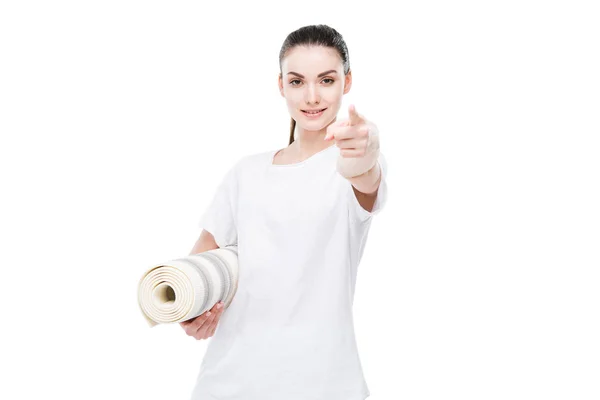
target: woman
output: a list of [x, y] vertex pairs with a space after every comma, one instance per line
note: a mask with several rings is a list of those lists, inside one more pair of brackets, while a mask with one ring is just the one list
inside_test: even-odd
[[385, 160], [379, 150], [377, 127], [350, 107], [348, 120], [336, 121], [343, 95], [349, 92], [352, 80], [347, 48], [341, 35], [326, 25], [302, 27], [287, 37], [280, 52], [279, 90], [286, 101], [292, 119], [289, 144], [286, 148], [247, 156], [238, 161], [227, 173], [212, 202], [200, 221], [203, 230], [191, 254], [237, 244], [240, 275], [236, 295], [225, 313], [221, 304], [192, 320], [181, 323], [187, 334], [198, 339], [214, 336], [204, 356], [192, 398], [202, 400], [363, 400], [369, 396], [356, 346], [352, 314], [352, 307], [357, 268], [363, 252], [373, 215], [382, 210], [387, 194]]

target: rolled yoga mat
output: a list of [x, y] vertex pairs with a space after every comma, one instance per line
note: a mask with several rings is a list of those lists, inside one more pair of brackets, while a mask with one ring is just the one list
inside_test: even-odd
[[238, 284], [238, 267], [237, 246], [228, 246], [172, 260], [166, 263], [154, 265], [141, 278], [138, 285], [138, 303], [143, 315], [151, 327], [159, 324], [172, 323], [177, 323], [197, 317], [209, 309], [217, 302], [222, 300], [224, 304], [224, 309], [228, 308], [236, 293]]

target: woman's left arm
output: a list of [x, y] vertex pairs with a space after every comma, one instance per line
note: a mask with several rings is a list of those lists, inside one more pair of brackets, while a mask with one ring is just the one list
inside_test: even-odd
[[380, 151], [378, 130], [375, 124], [356, 112], [354, 105], [349, 106], [349, 119], [340, 121], [330, 125], [327, 129], [327, 133], [324, 139], [329, 140], [334, 139], [340, 150], [340, 156], [337, 163], [337, 171], [351, 183], [357, 198], [362, 207], [369, 211], [373, 208], [381, 180], [382, 171], [378, 161]]
[[[356, 177], [348, 179], [353, 186], [353, 190], [360, 205], [367, 211], [371, 212], [375, 203], [381, 179], [381, 169], [378, 162], [374, 167], [366, 173]], [[374, 179], [376, 183], [372, 183]]]

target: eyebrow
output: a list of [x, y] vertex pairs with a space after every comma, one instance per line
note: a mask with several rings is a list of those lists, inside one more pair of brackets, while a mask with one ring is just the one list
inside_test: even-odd
[[[337, 71], [335, 70], [329, 70], [324, 72], [323, 72], [318, 75], [319, 78], [328, 74], [333, 73], [337, 73]], [[304, 76], [296, 72], [288, 72], [288, 75], [291, 74], [295, 75], [301, 78], [305, 78]]]

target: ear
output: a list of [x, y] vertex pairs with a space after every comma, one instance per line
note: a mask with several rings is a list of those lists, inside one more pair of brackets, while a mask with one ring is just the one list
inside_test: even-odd
[[282, 77], [281, 72], [278, 76], [278, 85], [281, 96], [284, 97], [283, 86]]
[[347, 94], [350, 90], [352, 85], [352, 72], [353, 71], [349, 70], [345, 77], [344, 89], [343, 94]]

